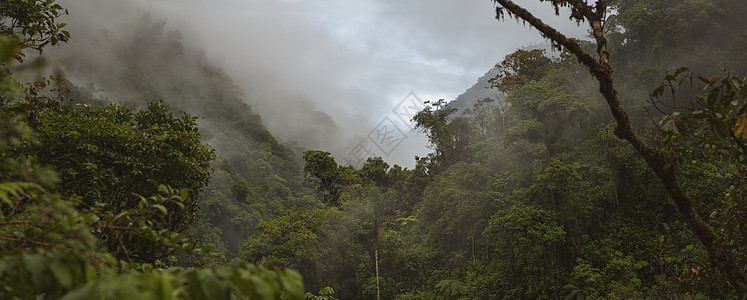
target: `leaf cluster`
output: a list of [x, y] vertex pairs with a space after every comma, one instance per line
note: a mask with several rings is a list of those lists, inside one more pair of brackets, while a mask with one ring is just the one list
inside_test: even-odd
[[[44, 48], [51, 45], [52, 46], [69, 41], [70, 33], [62, 29], [67, 25], [64, 23], [59, 23], [55, 20], [62, 16], [68, 14], [67, 10], [52, 0], [45, 0], [41, 1], [31, 0], [8, 0], [0, 3], [0, 35], [11, 37], [12, 39], [16, 40], [21, 49], [31, 49], [41, 53]], [[24, 56], [23, 52], [18, 51], [13, 54], [14, 58], [21, 62]]]

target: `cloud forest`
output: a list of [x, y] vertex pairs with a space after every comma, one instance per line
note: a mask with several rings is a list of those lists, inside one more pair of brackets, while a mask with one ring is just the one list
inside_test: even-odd
[[[186, 10], [197, 2], [142, 1], [88, 4], [59, 0], [0, 0], [0, 299], [733, 299], [747, 298], [747, 27], [747, 2], [740, 0], [627, 0], [477, 1], [487, 17], [472, 16], [439, 1], [431, 6], [364, 1], [343, 4], [323, 1], [312, 9], [293, 8], [290, 2], [215, 5], [214, 9], [240, 11], [254, 26], [238, 37], [214, 28], [224, 23], [212, 13], [171, 18], [159, 14], [158, 6]], [[524, 27], [525, 31], [505, 35], [505, 42], [521, 42], [475, 73], [469, 73], [487, 51], [479, 32], [458, 30], [489, 23], [487, 30]], [[275, 17], [270, 11], [335, 28], [325, 39], [314, 28]], [[366, 102], [367, 97], [391, 98], [395, 92], [384, 85], [406, 90], [393, 104]], [[472, 75], [471, 83], [456, 87], [448, 72]], [[256, 49], [244, 54], [228, 45], [234, 40]], [[441, 88], [462, 90], [454, 97], [439, 97]], [[348, 17], [358, 8], [364, 18]], [[269, 59], [279, 69], [269, 72]], [[377, 61], [384, 67], [366, 70]], [[351, 48], [335, 46], [340, 39]], [[226, 55], [213, 55], [223, 46]]]

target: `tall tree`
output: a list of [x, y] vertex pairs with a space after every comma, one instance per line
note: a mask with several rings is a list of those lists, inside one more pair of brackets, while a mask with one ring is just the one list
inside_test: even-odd
[[463, 117], [455, 117], [451, 116], [458, 110], [456, 108], [448, 107], [444, 99], [440, 99], [416, 114], [412, 119], [415, 123], [417, 128], [426, 133], [434, 153], [429, 154], [429, 172], [434, 173], [438, 173], [441, 169], [458, 162], [470, 162], [474, 159], [471, 151], [468, 147], [471, 141], [473, 133], [469, 121]]
[[596, 57], [583, 48], [575, 39], [569, 38], [537, 18], [530, 12], [509, 0], [493, 0], [501, 6], [496, 8], [496, 18], [502, 19], [505, 13], [521, 19], [540, 31], [543, 36], [551, 40], [556, 48], [564, 47], [577, 57], [580, 63], [586, 66], [592, 75], [599, 83], [599, 91], [605, 99], [617, 124], [614, 132], [617, 137], [627, 140], [636, 150], [659, 179], [681, 214], [707, 251], [711, 263], [724, 274], [734, 289], [743, 297], [747, 295], [747, 280], [733, 253], [729, 252], [721, 243], [721, 239], [709, 225], [699, 216], [694, 207], [693, 201], [683, 190], [675, 174], [674, 166], [644, 140], [634, 129], [627, 112], [623, 109], [613, 82], [613, 68], [610, 62], [610, 53], [608, 49], [603, 26], [607, 12], [607, 1], [600, 0], [593, 4], [580, 0], [551, 0], [557, 14], [562, 7], [569, 7], [571, 11], [571, 19], [580, 22], [587, 22], [596, 43]]
[[304, 152], [303, 158], [306, 162], [304, 169], [304, 173], [308, 175], [312, 178], [318, 181], [318, 191], [322, 196], [326, 203], [333, 205], [340, 205], [339, 201], [341, 190], [341, 183], [342, 173], [341, 168], [334, 159], [329, 152], [316, 150], [310, 150]]

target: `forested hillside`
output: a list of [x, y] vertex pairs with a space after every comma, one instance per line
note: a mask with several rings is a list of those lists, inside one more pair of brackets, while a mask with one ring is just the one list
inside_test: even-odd
[[[233, 295], [262, 299], [304, 299], [302, 280], [297, 272], [271, 267], [260, 267], [238, 262], [222, 266], [237, 255], [239, 247], [263, 217], [277, 215], [291, 207], [314, 207], [312, 190], [303, 186], [300, 155], [277, 142], [241, 97], [241, 93], [220, 69], [206, 62], [196, 51], [184, 50], [177, 30], [166, 31], [165, 23], [143, 18], [137, 30], [121, 34], [131, 38], [107, 43], [107, 32], [103, 32], [99, 44], [64, 58], [64, 65], [53, 65], [54, 75], [46, 77], [43, 72], [47, 64], [40, 54], [47, 47], [65, 43], [72, 37], [56, 19], [68, 12], [53, 1], [8, 1], [0, 3], [1, 63], [0, 97], [2, 108], [2, 170], [0, 235], [2, 298], [109, 298], [146, 299], [163, 298], [228, 299]], [[84, 88], [64, 79], [75, 73]], [[30, 76], [34, 79], [29, 84], [19, 80]]]
[[185, 48], [182, 44], [182, 33], [176, 29], [170, 29], [165, 21], [153, 21], [148, 14], [136, 19], [132, 31], [114, 32], [105, 30], [91, 37], [93, 47], [57, 52], [58, 56], [66, 73], [73, 74], [72, 78], [82, 86], [70, 87], [70, 97], [74, 102], [89, 103], [101, 103], [114, 102], [131, 109], [143, 108], [156, 98], [175, 111], [184, 112], [197, 117], [196, 121], [204, 139], [215, 151], [216, 159], [212, 164], [211, 182], [201, 194], [199, 216], [193, 229], [194, 234], [205, 237], [223, 257], [219, 262], [226, 262], [236, 257], [243, 240], [254, 232], [259, 220], [279, 214], [292, 207], [315, 207], [311, 186], [303, 183], [302, 170], [303, 164], [299, 149], [292, 150], [278, 142], [272, 134], [265, 129], [261, 117], [252, 111], [241, 91], [220, 68], [210, 63], [199, 50]]
[[[560, 52], [551, 55], [544, 50], [518, 50], [504, 57], [455, 102], [432, 99], [411, 121], [428, 137], [432, 153], [416, 159], [412, 169], [388, 163], [380, 157], [370, 158], [359, 168], [339, 164], [326, 149], [300, 149], [282, 144], [267, 130], [231, 78], [197, 50], [184, 45], [182, 33], [165, 22], [143, 17], [133, 31], [101, 32], [89, 48], [53, 54], [60, 63], [52, 76], [44, 75], [46, 48], [74, 39], [57, 20], [67, 11], [52, 0], [0, 2], [0, 259], [0, 298], [281, 299], [739, 299], [747, 296], [747, 234], [743, 222], [747, 214], [747, 92], [745, 74], [747, 67], [747, 4], [740, 0], [698, 1], [552, 1], [558, 10], [572, 10], [571, 18], [590, 28], [589, 41], [568, 39], [508, 0], [496, 1], [496, 22], [512, 22], [512, 16], [539, 30]], [[19, 73], [35, 79], [24, 83]]]

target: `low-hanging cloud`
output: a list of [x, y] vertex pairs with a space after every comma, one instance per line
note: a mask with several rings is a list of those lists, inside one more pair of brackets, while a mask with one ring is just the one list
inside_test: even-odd
[[[537, 32], [532, 32], [522, 24], [511, 21], [499, 22], [494, 19], [494, 3], [486, 0], [464, 1], [446, 0], [424, 1], [360, 0], [355, 1], [239, 0], [141, 0], [127, 1], [59, 0], [61, 4], [70, 8], [70, 17], [66, 21], [72, 25], [78, 22], [89, 31], [99, 31], [103, 28], [117, 29], [128, 20], [140, 18], [143, 12], [149, 12], [156, 19], [165, 19], [169, 27], [179, 29], [184, 35], [183, 41], [187, 46], [204, 49], [208, 58], [220, 64], [243, 90], [247, 100], [262, 117], [269, 130], [283, 141], [294, 142], [303, 147], [329, 150], [340, 159], [384, 118], [393, 115], [392, 111], [408, 93], [413, 92], [423, 100], [453, 99], [470, 86], [504, 56], [520, 46], [541, 41]], [[412, 167], [414, 155], [424, 156], [427, 152], [425, 135], [409, 132], [405, 141], [389, 155], [375, 153], [390, 162]], [[583, 37], [583, 32], [565, 18], [556, 18], [547, 4], [518, 1], [538, 12], [539, 16], [554, 25]]]

